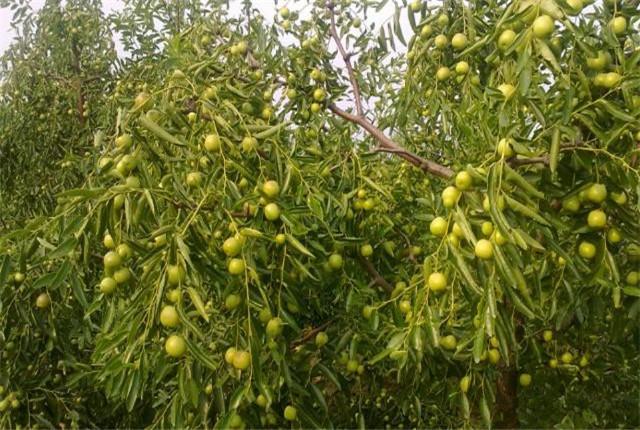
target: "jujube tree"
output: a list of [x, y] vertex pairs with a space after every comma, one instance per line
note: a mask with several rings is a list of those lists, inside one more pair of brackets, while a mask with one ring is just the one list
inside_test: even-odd
[[[94, 156], [96, 166], [82, 187], [60, 193], [55, 217], [2, 238], [5, 255], [1, 266], [3, 355], [14, 363], [0, 375], [17, 406], [0, 417], [8, 425], [72, 420], [80, 425], [202, 427], [455, 426], [612, 426], [639, 422], [633, 405], [637, 382], [638, 261], [638, 131], [640, 127], [638, 11], [633, 2], [590, 5], [549, 1], [447, 2], [434, 9], [414, 1], [375, 31], [366, 23], [374, 2], [314, 2], [309, 19], [300, 19], [296, 5], [280, 8], [275, 23], [269, 26], [249, 5], [238, 18], [226, 16], [223, 5], [212, 1], [187, 28], [169, 28], [165, 50], [134, 64], [125, 89], [140, 88], [136, 96], [115, 96], [120, 108]], [[616, 409], [549, 404], [544, 393], [551, 388], [580, 403], [597, 389], [629, 407]], [[42, 386], [63, 396], [34, 396]], [[44, 401], [72, 412], [72, 419]], [[411, 38], [400, 21], [406, 13]], [[609, 375], [618, 366], [625, 378]], [[395, 52], [407, 45], [406, 57]]]

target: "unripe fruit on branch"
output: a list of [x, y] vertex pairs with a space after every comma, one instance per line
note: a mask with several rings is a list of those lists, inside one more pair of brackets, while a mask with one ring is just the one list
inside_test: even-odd
[[181, 336], [177, 335], [172, 335], [167, 338], [165, 345], [165, 350], [169, 356], [176, 358], [183, 356], [186, 351], [186, 344], [184, 340]]
[[446, 289], [447, 284], [447, 280], [445, 275], [439, 272], [435, 272], [430, 274], [427, 282], [428, 286], [432, 291], [436, 292], [440, 292]]
[[532, 30], [535, 37], [541, 39], [545, 38], [553, 32], [554, 28], [554, 21], [550, 16], [546, 15], [539, 15], [534, 21], [532, 25]]
[[489, 240], [485, 239], [481, 239], [476, 243], [475, 250], [475, 255], [479, 258], [485, 260], [493, 258], [493, 245]]

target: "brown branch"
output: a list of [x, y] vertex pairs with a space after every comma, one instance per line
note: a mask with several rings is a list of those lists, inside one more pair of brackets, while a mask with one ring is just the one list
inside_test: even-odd
[[310, 340], [316, 335], [320, 332], [327, 328], [334, 320], [332, 319], [315, 328], [309, 330], [299, 339], [293, 341], [290, 345], [290, 349], [293, 349], [300, 345], [305, 343]]
[[386, 148], [378, 146], [379, 147], [374, 148], [373, 153], [380, 152], [395, 154], [402, 154], [408, 156], [412, 158], [414, 163], [421, 163], [421, 158], [416, 155], [407, 151], [408, 150], [402, 149]]
[[412, 246], [411, 242], [409, 238], [401, 229], [397, 228], [393, 229], [404, 239], [406, 245], [406, 249], [403, 253], [402, 256], [406, 255], [413, 263], [417, 263], [417, 261], [415, 257], [411, 251]]
[[549, 165], [549, 155], [544, 155], [539, 157], [523, 158], [518, 158], [514, 157], [508, 160], [510, 167], [518, 167], [526, 165], [536, 164], [540, 164]]
[[73, 56], [72, 66], [76, 74], [74, 82], [78, 92], [77, 105], [77, 111], [79, 120], [81, 125], [85, 124], [84, 109], [85, 97], [83, 87], [83, 80], [81, 76], [81, 72], [80, 57], [81, 53], [76, 40], [74, 39], [71, 46], [72, 50]]
[[336, 44], [339, 52], [345, 63], [354, 94], [354, 99], [356, 107], [356, 112], [358, 116], [363, 116], [363, 111], [359, 86], [350, 59], [351, 56], [347, 53], [342, 43], [338, 33], [335, 21], [335, 6], [332, 2], [328, 2], [327, 7], [330, 12], [330, 33]]
[[351, 114], [339, 108], [334, 104], [330, 104], [329, 109], [337, 115], [345, 119], [358, 125], [364, 129], [373, 137], [378, 141], [380, 145], [378, 150], [395, 154], [421, 169], [425, 172], [447, 179], [451, 178], [454, 174], [454, 171], [447, 167], [421, 157], [403, 148], [387, 136], [379, 129], [370, 122], [364, 117]]
[[177, 201], [170, 199], [165, 199], [173, 206], [178, 209], [186, 209], [193, 210], [198, 209], [202, 211], [211, 211], [211, 212], [215, 211], [219, 209], [219, 207], [216, 207], [203, 205], [198, 208], [198, 206], [182, 202]]
[[[636, 153], [635, 152], [632, 156], [630, 163], [631, 167], [634, 167], [635, 169], [638, 159], [638, 154]], [[640, 142], [638, 142], [636, 146], [637, 149], [640, 150]]]
[[246, 54], [246, 58], [248, 62], [250, 68], [255, 69], [259, 69], [261, 66], [260, 62], [258, 60], [257, 61], [253, 55], [252, 50], [248, 49]]
[[381, 276], [370, 261], [363, 257], [359, 257], [358, 260], [360, 263], [372, 278], [373, 283], [380, 286], [384, 289], [390, 294], [393, 290], [393, 286]]
[[251, 211], [249, 206], [245, 206], [242, 211], [239, 211], [231, 212], [231, 215], [236, 218], [249, 218], [253, 215], [251, 215]]

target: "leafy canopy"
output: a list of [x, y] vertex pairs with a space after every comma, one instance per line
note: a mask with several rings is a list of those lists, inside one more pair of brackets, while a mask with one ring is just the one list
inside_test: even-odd
[[[637, 159], [640, 124], [639, 12], [632, 2], [597, 4], [529, 0], [502, 2], [449, 2], [435, 8], [416, 2], [398, 8], [390, 21], [373, 30], [367, 18], [378, 2], [300, 2], [279, 10], [275, 24], [268, 24], [247, 3], [242, 15], [228, 15], [223, 1], [156, 12], [130, 1], [113, 24], [129, 32], [135, 54], [124, 68], [98, 125], [102, 131], [89, 155], [93, 165], [82, 186], [58, 193], [55, 214], [0, 237], [0, 338], [4, 364], [0, 371], [6, 404], [0, 415], [2, 426], [34, 425], [206, 427], [361, 426], [472, 427], [498, 425], [605, 427], [637, 423], [638, 347], [639, 176]], [[170, 17], [159, 28], [149, 23], [153, 15]], [[166, 40], [162, 50], [148, 42]], [[606, 400], [593, 405], [594, 392]], [[550, 392], [563, 400], [549, 403]], [[309, 8], [309, 20], [297, 14]]]

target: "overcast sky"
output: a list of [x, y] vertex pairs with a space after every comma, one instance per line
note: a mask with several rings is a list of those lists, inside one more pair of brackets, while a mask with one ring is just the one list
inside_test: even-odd
[[[11, 43], [14, 36], [12, 29], [8, 25], [11, 20], [12, 12], [9, 8], [0, 8], [0, 53], [3, 53]], [[121, 0], [103, 0], [103, 3], [105, 11], [109, 11], [120, 8], [122, 4]], [[33, 9], [40, 9], [46, 0], [31, 0], [30, 3]]]
[[[10, 44], [14, 36], [12, 29], [8, 25], [11, 19], [12, 13], [8, 8], [0, 8], [0, 54], [4, 52]], [[393, 2], [389, 2], [379, 13], [369, 14], [368, 21], [376, 24], [376, 29], [392, 15], [394, 10]], [[272, 21], [276, 11], [273, 0], [254, 0], [253, 6], [263, 14], [267, 20]], [[102, 0], [105, 11], [119, 10], [122, 6], [122, 0]], [[289, 4], [292, 10], [301, 10], [305, 4], [311, 3], [312, 0], [301, 1], [292, 0], [288, 2], [279, 1], [280, 4]], [[31, 6], [35, 9], [41, 8], [45, 0], [31, 0]], [[234, 4], [240, 10], [241, 0], [231, 0], [232, 9]], [[405, 12], [401, 14], [404, 28], [408, 23]], [[306, 14], [302, 11], [301, 15], [304, 19]], [[309, 8], [304, 8], [308, 11]]]

